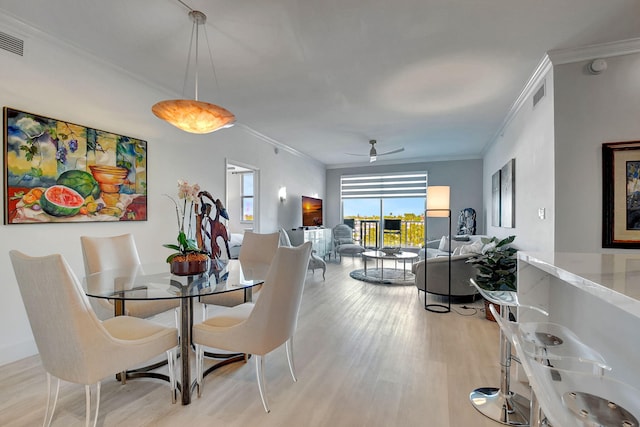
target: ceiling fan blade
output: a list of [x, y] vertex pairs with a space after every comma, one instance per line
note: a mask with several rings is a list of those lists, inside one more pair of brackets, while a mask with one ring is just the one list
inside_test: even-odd
[[354, 156], [365, 157], [369, 157], [369, 154], [355, 153], [343, 153], [345, 154]]
[[376, 155], [380, 156], [393, 154], [398, 153], [404, 151], [404, 148], [403, 147], [390, 151], [382, 153], [379, 153]]

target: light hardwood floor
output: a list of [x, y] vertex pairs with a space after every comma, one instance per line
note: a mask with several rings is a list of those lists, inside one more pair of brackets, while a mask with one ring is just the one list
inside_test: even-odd
[[[292, 383], [283, 347], [266, 356], [265, 375], [271, 414], [264, 413], [258, 393], [253, 362], [230, 365], [206, 377], [202, 398], [194, 397], [190, 405], [171, 404], [167, 383], [151, 379], [135, 379], [123, 386], [111, 378], [103, 381], [98, 426], [163, 426], [188, 425], [238, 427], [255, 426], [322, 426], [343, 427], [366, 426], [495, 427], [499, 425], [477, 412], [468, 401], [469, 392], [478, 386], [499, 386], [498, 325], [485, 319], [479, 302], [468, 304], [476, 309], [468, 310], [454, 303], [452, 313], [438, 314], [425, 311], [415, 287], [377, 285], [354, 280], [347, 273], [362, 266], [359, 259], [344, 258], [340, 264], [330, 260], [324, 282], [320, 271], [308, 273], [294, 346], [298, 383]], [[45, 401], [45, 376], [39, 357], [35, 356], [0, 367], [0, 426], [42, 426]], [[63, 382], [53, 426], [75, 426], [84, 424], [84, 387]], [[171, 324], [172, 315], [160, 319]]]

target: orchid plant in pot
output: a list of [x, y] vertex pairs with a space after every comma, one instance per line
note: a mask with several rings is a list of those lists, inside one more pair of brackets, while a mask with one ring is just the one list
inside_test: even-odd
[[[198, 184], [191, 185], [187, 182], [182, 180], [178, 180], [178, 199], [183, 201], [181, 209], [179, 204], [173, 197], [166, 195], [174, 203], [175, 207], [178, 226], [177, 244], [164, 244], [163, 246], [169, 249], [176, 251], [167, 257], [166, 262], [171, 265], [171, 273], [178, 275], [189, 275], [201, 273], [207, 271], [210, 266], [210, 258], [207, 252], [198, 247], [196, 240], [191, 237], [192, 229], [192, 217], [194, 205], [200, 192], [200, 188]], [[188, 215], [188, 224], [184, 224], [187, 220]], [[185, 225], [187, 225], [187, 231], [185, 231]]]

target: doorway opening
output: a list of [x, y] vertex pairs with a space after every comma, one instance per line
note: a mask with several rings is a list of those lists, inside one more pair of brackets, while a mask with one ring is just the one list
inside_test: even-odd
[[259, 215], [259, 172], [258, 168], [239, 162], [227, 159], [226, 164], [226, 202], [225, 206], [229, 215], [228, 229], [230, 233], [237, 233], [241, 234], [248, 230], [251, 231], [259, 232], [260, 228], [259, 224], [260, 220]]

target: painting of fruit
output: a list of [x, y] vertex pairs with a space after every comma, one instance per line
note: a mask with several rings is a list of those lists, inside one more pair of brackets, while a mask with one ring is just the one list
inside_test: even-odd
[[5, 209], [4, 224], [61, 222], [116, 221], [143, 221], [147, 219], [147, 163], [146, 141], [17, 110], [4, 106]]

